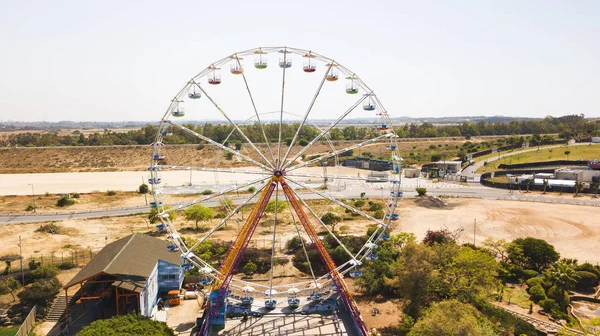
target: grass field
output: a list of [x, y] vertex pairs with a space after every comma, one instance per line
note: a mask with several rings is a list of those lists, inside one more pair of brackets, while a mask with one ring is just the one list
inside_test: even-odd
[[19, 326], [11, 326], [9, 327], [0, 327], [0, 336], [14, 336], [18, 330], [19, 328]]
[[[535, 162], [559, 160], [587, 160], [600, 159], [600, 146], [596, 145], [592, 145], [588, 146], [563, 146], [556, 148], [548, 148], [509, 156], [490, 162], [486, 165], [478, 169], [477, 173], [484, 173], [498, 170], [498, 166], [501, 164], [513, 164]], [[569, 155], [565, 154], [566, 151], [570, 151]]]

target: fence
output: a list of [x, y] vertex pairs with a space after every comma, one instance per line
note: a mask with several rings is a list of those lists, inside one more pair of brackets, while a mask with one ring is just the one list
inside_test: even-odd
[[[67, 251], [54, 252], [49, 255], [42, 255], [26, 257], [23, 257], [23, 268], [25, 271], [29, 271], [31, 265], [43, 265], [50, 264], [58, 266], [69, 263], [76, 267], [84, 266], [98, 253], [91, 250], [65, 250]], [[6, 262], [0, 264], [0, 272], [4, 274], [11, 274], [15, 275], [20, 272], [20, 266], [19, 259], [10, 262], [10, 272], [5, 272], [8, 265]]]
[[29, 313], [21, 325], [16, 334], [16, 336], [27, 336], [33, 327], [36, 319], [37, 305], [34, 305], [34, 306]]

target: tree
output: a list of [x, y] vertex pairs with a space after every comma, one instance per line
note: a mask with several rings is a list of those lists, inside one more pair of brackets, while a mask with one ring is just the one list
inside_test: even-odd
[[257, 265], [251, 261], [249, 261], [244, 265], [243, 270], [244, 274], [248, 276], [250, 276], [254, 274], [257, 270]]
[[377, 219], [383, 219], [385, 214], [386, 213], [382, 210], [378, 210], [374, 212], [373, 217]]
[[508, 259], [508, 242], [504, 239], [495, 240], [489, 236], [483, 241], [482, 245], [494, 256], [500, 259], [500, 262], [505, 263]]
[[190, 221], [190, 220], [195, 222], [195, 228], [198, 229], [198, 223], [202, 221], [206, 221], [210, 220], [214, 218], [214, 213], [212, 209], [204, 206], [200, 204], [194, 204], [186, 209], [184, 212], [184, 216], [186, 220]]
[[[148, 215], [148, 219], [151, 224], [155, 223], [159, 220], [157, 216], [158, 212], [158, 208], [151, 208], [151, 209]], [[171, 222], [175, 220], [177, 216], [175, 211], [172, 211], [168, 213], [168, 217]], [[165, 205], [164, 209], [165, 211], [171, 209], [171, 207]]]
[[454, 300], [450, 300], [432, 304], [430, 308], [426, 310], [422, 317], [415, 324], [408, 335], [411, 336], [428, 336], [451, 335], [491, 336], [496, 335], [493, 327], [487, 318], [477, 311], [473, 306]]
[[[512, 262], [529, 269], [540, 271], [559, 260], [559, 255], [551, 244], [547, 243], [545, 240], [529, 237], [527, 238], [519, 238], [513, 241], [510, 245], [515, 245], [518, 249], [513, 248], [509, 249], [509, 258]], [[522, 252], [522, 256], [518, 254]]]
[[485, 252], [476, 250], [468, 246], [464, 246], [459, 249], [457, 254], [452, 261], [443, 271], [443, 278], [447, 283], [452, 297], [468, 300], [481, 293], [496, 288], [496, 277], [498, 270], [498, 265], [495, 261], [493, 256]]
[[333, 213], [329, 212], [326, 213], [326, 214], [321, 217], [321, 221], [325, 224], [331, 226], [332, 232], [335, 233], [335, 226], [341, 221], [341, 217]]
[[31, 272], [31, 276], [35, 279], [46, 279], [55, 277], [58, 273], [57, 269], [54, 265], [46, 263], [46, 264], [37, 267], [33, 270]]
[[527, 191], [525, 192], [529, 193], [529, 191], [530, 187], [534, 185], [534, 179], [530, 178], [532, 179], [526, 179]]
[[54, 298], [61, 288], [61, 285], [58, 279], [54, 277], [55, 278], [47, 278], [35, 280], [30, 287], [26, 287], [23, 291], [18, 294], [22, 301], [29, 303], [37, 303], [43, 306], [47, 306]]
[[553, 285], [548, 292], [548, 296], [556, 300], [560, 305], [562, 310], [565, 311], [569, 301], [569, 296], [567, 291], [575, 287], [576, 284], [579, 277], [572, 264], [571, 264], [562, 260], [549, 266], [544, 273], [549, 282]]
[[287, 250], [291, 252], [297, 252], [302, 246], [303, 242], [305, 242], [305, 241], [302, 237], [298, 236], [294, 236], [294, 237], [287, 241], [286, 246]]
[[600, 183], [598, 182], [593, 182], [591, 185], [591, 189], [593, 190], [594, 194], [593, 193], [593, 198], [597, 198], [597, 193], [600, 186]]
[[575, 186], [575, 195], [573, 196], [577, 197], [580, 191], [583, 187], [584, 183], [578, 180], [575, 183], [574, 188]]
[[153, 320], [138, 314], [129, 314], [127, 315], [115, 316], [108, 319], [97, 320], [85, 327], [76, 335], [81, 336], [95, 336], [100, 335], [107, 336], [130, 335], [165, 336], [175, 336], [174, 332], [163, 322]]
[[138, 193], [143, 194], [147, 194], [149, 191], [149, 187], [148, 185], [144, 183], [145, 184], [141, 184], [138, 189]]
[[418, 195], [418, 196], [422, 197], [426, 196], [427, 190], [427, 189], [423, 187], [419, 187], [415, 189]]
[[544, 179], [543, 182], [543, 194], [546, 194], [546, 190], [547, 188], [549, 183], [547, 179]]
[[285, 201], [279, 200], [277, 201], [277, 205], [275, 200], [270, 200], [267, 205], [265, 211], [268, 213], [274, 213], [275, 211], [275, 207], [277, 207], [277, 212], [280, 213], [284, 210], [288, 208], [287, 204]]
[[14, 292], [15, 291], [21, 287], [21, 285], [15, 278], [11, 277], [8, 277], [1, 280], [0, 281], [0, 295], [8, 294], [9, 292], [12, 296], [14, 302], [15, 301], [15, 297]]
[[568, 161], [568, 157], [571, 152], [570, 150], [567, 150], [563, 153], [566, 155]]
[[369, 211], [375, 211], [382, 210], [384, 207], [384, 205], [380, 203], [374, 202], [370, 204]]

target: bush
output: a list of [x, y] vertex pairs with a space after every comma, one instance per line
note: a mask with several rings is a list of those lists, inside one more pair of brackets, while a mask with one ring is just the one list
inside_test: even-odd
[[310, 142], [305, 139], [300, 139], [299, 141], [299, 145], [305, 147], [303, 146], [307, 146], [309, 143]]
[[369, 208], [369, 211], [375, 211], [382, 210], [384, 208], [383, 204], [379, 203], [372, 203]]
[[38, 267], [31, 271], [31, 275], [33, 279], [46, 279], [55, 277], [58, 273], [58, 271], [56, 267], [52, 265], [46, 264]]
[[69, 261], [64, 261], [66, 262], [62, 262], [58, 264], [57, 265], [58, 269], [62, 270], [66, 270], [71, 269], [75, 267], [75, 264], [73, 262]]
[[207, 189], [205, 190], [200, 194], [205, 195], [211, 195], [215, 192], [211, 191], [213, 190]]
[[39, 228], [34, 231], [36, 232], [53, 234], [60, 234], [61, 230], [61, 228], [54, 223], [50, 223], [48, 224], [43, 224], [42, 226], [41, 224]]
[[252, 193], [256, 192], [256, 188], [254, 187], [249, 187], [247, 191], [250, 193]]
[[530, 299], [535, 302], [537, 302], [546, 298], [545, 292], [543, 287], [541, 285], [538, 285], [534, 286], [529, 289]]
[[356, 200], [354, 203], [354, 205], [356, 208], [360, 208], [364, 206], [365, 205], [365, 201], [361, 199], [360, 200]]
[[441, 160], [441, 155], [439, 154], [435, 154], [431, 155], [431, 160], [432, 162], [436, 162]]
[[138, 189], [138, 193], [143, 194], [145, 194], [149, 192], [149, 187], [148, 185], [144, 183], [145, 184], [141, 184]]
[[107, 196], [114, 196], [118, 193], [116, 191], [112, 190], [108, 190], [106, 193]]
[[78, 193], [73, 193], [72, 195], [72, 199], [73, 198], [77, 199], [80, 198], [80, 194]]
[[233, 157], [233, 153], [231, 152], [227, 152], [225, 153], [225, 157], [227, 160], [231, 160]]
[[286, 246], [287, 250], [291, 252], [297, 252], [302, 246], [302, 242], [300, 241], [304, 241], [304, 239], [298, 236], [294, 236], [294, 237], [287, 241]]
[[418, 195], [418, 196], [422, 197], [426, 196], [427, 190], [427, 189], [423, 187], [420, 187], [415, 189]]
[[65, 196], [63, 196], [56, 202], [56, 206], [60, 207], [64, 207], [72, 205], [76, 202], [75, 201]]
[[598, 277], [593, 273], [586, 271], [577, 271], [577, 274], [579, 277], [576, 284], [576, 288], [580, 289], [584, 289], [591, 288], [597, 285], [598, 283]]
[[383, 210], [377, 210], [376, 212], [375, 210], [374, 217], [377, 219], [383, 219], [383, 218], [385, 214]]
[[25, 288], [22, 292], [18, 294], [22, 301], [28, 304], [31, 303], [35, 304], [39, 304], [46, 307], [51, 303], [55, 295], [60, 291], [61, 285], [57, 278], [51, 278], [49, 279], [45, 278], [43, 279], [39, 279], [34, 281], [30, 287]]
[[254, 274], [257, 270], [257, 265], [251, 261], [249, 261], [244, 265], [243, 270], [244, 274], [248, 276], [250, 276]]
[[544, 282], [542, 278], [539, 278], [535, 277], [537, 278], [531, 278], [526, 281], [528, 288], [531, 288], [535, 286], [542, 286], [543, 288], [543, 284]]
[[600, 279], [600, 269], [596, 268], [595, 266], [591, 264], [586, 262], [576, 267], [576, 271], [585, 271], [593, 273]]
[[80, 336], [88, 336], [105, 335], [109, 336], [116, 335], [136, 335], [159, 336], [175, 336], [174, 332], [163, 322], [155, 321], [138, 314], [127, 314], [129, 315], [115, 316], [109, 319], [105, 319], [97, 320], [82, 329], [77, 335]]
[[539, 302], [539, 305], [542, 307], [543, 311], [547, 313], [560, 312], [560, 307], [558, 303], [554, 300], [552, 299], [544, 299]]
[[28, 205], [26, 209], [24, 210], [28, 212], [31, 211], [32, 211], [36, 208], [34, 206], [30, 204], [31, 205]]
[[526, 280], [537, 277], [538, 276], [538, 272], [534, 270], [527, 269], [523, 271], [523, 275], [522, 276], [523, 280]]

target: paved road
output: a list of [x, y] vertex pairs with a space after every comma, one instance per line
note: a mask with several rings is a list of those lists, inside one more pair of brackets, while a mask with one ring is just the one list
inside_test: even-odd
[[[553, 194], [544, 195], [536, 194], [529, 194], [517, 191], [512, 192], [507, 190], [484, 187], [478, 184], [471, 184], [467, 186], [443, 183], [430, 183], [415, 179], [406, 179], [401, 188], [404, 192], [404, 197], [411, 198], [416, 197], [415, 187], [420, 186], [426, 187], [429, 194], [433, 196], [442, 196], [489, 199], [494, 200], [513, 200], [535, 202], [583, 205], [600, 207], [600, 199], [592, 199], [574, 198], [570, 196], [564, 197], [558, 197]], [[10, 224], [31, 223], [51, 221], [59, 221], [71, 219], [96, 218], [114, 216], [122, 216], [149, 212], [149, 207], [136, 207], [100, 209], [89, 211], [49, 213], [25, 214], [0, 214], [0, 225]], [[332, 185], [331, 191], [324, 192], [337, 199], [344, 198], [358, 198], [363, 191], [369, 198], [388, 198], [389, 188], [387, 184], [381, 185], [376, 184], [356, 183], [340, 187], [336, 192], [336, 185]], [[302, 199], [317, 199], [321, 197], [313, 194], [300, 194]], [[208, 206], [215, 206], [218, 202], [213, 200], [202, 203]], [[244, 198], [233, 198], [234, 205], [244, 202]]]

